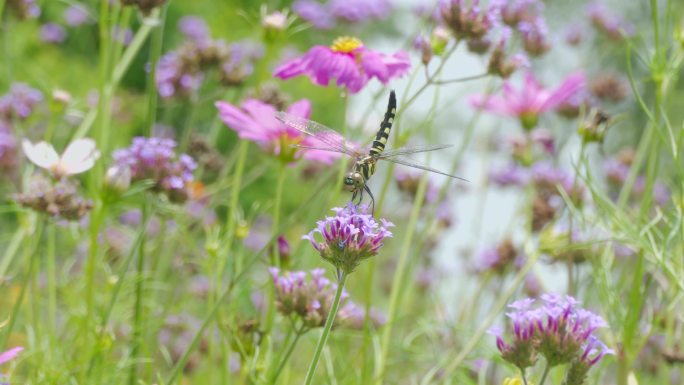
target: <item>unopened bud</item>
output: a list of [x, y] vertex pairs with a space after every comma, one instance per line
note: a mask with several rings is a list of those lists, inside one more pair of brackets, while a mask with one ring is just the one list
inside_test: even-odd
[[432, 51], [437, 55], [441, 55], [443, 54], [448, 43], [451, 37], [449, 30], [441, 26], [437, 26], [432, 32], [430, 42], [432, 47]]
[[105, 182], [106, 186], [119, 193], [126, 191], [130, 186], [132, 177], [130, 168], [125, 166], [111, 166], [107, 171], [105, 177]]

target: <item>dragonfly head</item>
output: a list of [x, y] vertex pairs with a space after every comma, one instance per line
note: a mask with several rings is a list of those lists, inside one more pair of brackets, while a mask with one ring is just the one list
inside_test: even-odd
[[363, 189], [365, 181], [361, 173], [353, 171], [346, 174], [344, 178], [344, 187], [346, 191], [352, 192], [357, 191]]

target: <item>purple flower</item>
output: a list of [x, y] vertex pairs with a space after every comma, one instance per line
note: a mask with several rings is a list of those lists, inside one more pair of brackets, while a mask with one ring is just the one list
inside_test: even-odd
[[17, 142], [14, 136], [9, 129], [3, 129], [1, 124], [0, 126], [0, 168], [3, 172], [3, 177], [7, 171], [8, 172], [12, 171], [16, 165], [17, 157]]
[[562, 84], [552, 90], [542, 88], [531, 72], [526, 75], [523, 86], [520, 90], [516, 90], [510, 82], [504, 81], [502, 96], [484, 96], [478, 95], [471, 98], [471, 103], [474, 107], [488, 111], [499, 115], [518, 118], [525, 129], [530, 130], [536, 126], [540, 115], [554, 109], [582, 90], [586, 84], [584, 73], [578, 72], [567, 77]]
[[310, 23], [315, 27], [319, 29], [330, 29], [336, 24], [333, 15], [328, 10], [326, 6], [314, 0], [298, 0], [293, 3], [292, 8], [293, 12], [303, 19]]
[[374, 19], [382, 19], [386, 18], [392, 9], [392, 3], [388, 0], [332, 0], [324, 4], [314, 0], [299, 0], [294, 2], [292, 8], [295, 14], [310, 23], [315, 27], [319, 29], [330, 29], [334, 27], [337, 21], [352, 23], [359, 23]]
[[501, 20], [507, 25], [511, 27], [517, 27], [520, 22], [532, 20], [538, 17], [543, 12], [544, 5], [541, 1], [535, 0], [497, 0], [495, 3], [499, 10]]
[[595, 2], [587, 6], [586, 12], [593, 26], [599, 31], [604, 33], [613, 40], [619, 41], [634, 34], [634, 26], [624, 21], [623, 19], [616, 15], [611, 13], [607, 6], [598, 2]]
[[285, 79], [303, 75], [308, 76], [314, 84], [321, 86], [327, 86], [331, 80], [336, 79], [336, 84], [347, 89], [352, 93], [357, 93], [373, 78], [377, 78], [381, 83], [386, 84], [393, 78], [402, 76], [407, 73], [410, 67], [410, 62], [408, 56], [403, 50], [391, 55], [386, 55], [367, 48], [363, 44], [360, 40], [350, 37], [340, 37], [335, 40], [331, 47], [321, 46], [314, 46], [304, 55], [284, 63], [275, 69], [274, 76]]
[[506, 239], [495, 247], [485, 248], [478, 253], [475, 269], [477, 273], [485, 273], [489, 272], [501, 275], [508, 271], [510, 267], [515, 267], [515, 265], [519, 265], [523, 258], [521, 254], [510, 239]]
[[73, 4], [66, 8], [63, 14], [63, 18], [66, 24], [71, 27], [76, 27], [84, 24], [90, 21], [90, 16], [87, 9], [81, 5], [77, 4]]
[[[339, 154], [331, 152], [318, 150], [301, 150], [292, 146], [298, 144], [309, 146], [318, 146], [322, 145], [314, 137], [305, 135], [277, 120], [275, 116], [276, 108], [271, 105], [255, 99], [247, 99], [238, 107], [226, 102], [220, 101], [216, 102], [216, 106], [219, 111], [219, 116], [227, 126], [236, 131], [240, 138], [256, 142], [265, 150], [277, 156], [286, 163], [292, 162], [300, 156], [308, 160], [322, 162], [328, 164], [339, 158]], [[309, 118], [311, 111], [311, 103], [306, 99], [302, 99], [290, 105], [286, 112], [304, 118]]]
[[[324, 324], [335, 296], [337, 285], [325, 278], [323, 269], [314, 269], [309, 273], [302, 271], [294, 271], [281, 273], [278, 268], [272, 267], [269, 271], [274, 284], [277, 310], [286, 317], [294, 317], [299, 318], [303, 321], [303, 325], [308, 328], [322, 327]], [[343, 291], [341, 302], [343, 308], [349, 296], [347, 292]]]
[[489, 173], [489, 180], [496, 185], [500, 187], [514, 186], [523, 187], [529, 183], [531, 176], [529, 170], [516, 164], [512, 163], [506, 166], [494, 169], [491, 169]]
[[0, 97], [0, 120], [10, 121], [14, 118], [25, 119], [31, 115], [35, 108], [43, 99], [43, 94], [39, 90], [34, 89], [23, 83], [15, 83], [10, 87], [10, 91], [6, 94]]
[[[369, 213], [367, 206], [355, 206], [350, 202], [345, 208], [332, 208], [336, 215], [317, 222], [317, 227], [308, 234], [301, 238], [309, 240], [316, 251], [320, 254], [322, 258], [333, 264], [336, 268], [347, 274], [351, 273], [361, 261], [377, 254], [382, 246], [385, 238], [393, 236], [388, 228], [394, 226], [391, 222], [381, 219], [379, 224]], [[323, 238], [322, 243], [316, 240], [316, 233], [321, 234]]]
[[514, 364], [522, 370], [535, 364], [538, 354], [543, 355], [550, 367], [567, 363], [584, 364], [586, 369], [592, 366], [606, 354], [612, 353], [595, 335], [596, 330], [607, 326], [606, 322], [599, 316], [578, 306], [579, 302], [572, 297], [553, 294], [545, 294], [541, 296], [543, 304], [537, 308], [533, 306], [536, 301], [530, 298], [513, 302], [508, 306], [513, 310], [505, 315], [511, 319], [513, 327], [512, 343], [505, 342], [501, 329], [495, 329], [491, 332], [496, 336], [497, 347], [502, 354], [503, 359]]
[[205, 76], [205, 72], [209, 69], [216, 69], [219, 73], [219, 81], [226, 86], [238, 86], [253, 72], [253, 62], [263, 55], [263, 47], [247, 42], [238, 42], [229, 45], [221, 40], [212, 40], [207, 37], [202, 40], [191, 40], [176, 51], [172, 51], [164, 55], [158, 63], [155, 81], [160, 95], [164, 98], [187, 95], [199, 89]]
[[439, 10], [443, 21], [452, 31], [457, 39], [481, 39], [496, 26], [499, 10], [497, 6], [490, 6], [484, 10], [480, 7], [479, 0], [475, 0], [466, 5], [463, 0], [441, 0], [439, 3]]
[[349, 22], [356, 23], [366, 21], [370, 19], [383, 19], [388, 16], [392, 9], [392, 3], [388, 0], [331, 0], [328, 5], [329, 9], [329, 12], [337, 18]]
[[541, 56], [550, 50], [551, 46], [547, 38], [548, 32], [548, 28], [544, 19], [540, 17], [530, 21], [523, 21], [518, 24], [518, 30], [521, 35], [524, 50], [531, 56]]
[[0, 364], [2, 364], [11, 360], [17, 357], [24, 349], [23, 347], [15, 347], [4, 352], [0, 353]]
[[188, 198], [188, 188], [193, 179], [192, 171], [196, 168], [196, 164], [190, 156], [183, 154], [176, 156], [175, 152], [176, 142], [170, 139], [135, 137], [130, 147], [115, 151], [113, 155], [117, 167], [129, 167], [133, 181], [152, 179], [155, 183], [154, 189], [167, 194], [172, 201], [183, 202]]
[[210, 32], [208, 27], [206, 23], [202, 18], [195, 16], [184, 16], [178, 21], [177, 26], [179, 31], [188, 39], [196, 41], [201, 41], [205, 40], [210, 39]]

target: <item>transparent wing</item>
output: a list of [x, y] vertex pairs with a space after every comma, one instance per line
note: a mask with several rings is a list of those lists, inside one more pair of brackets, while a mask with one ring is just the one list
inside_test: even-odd
[[322, 146], [314, 146], [318, 150], [330, 151], [344, 153], [355, 158], [359, 154], [358, 150], [339, 133], [319, 123], [297, 116], [292, 115], [282, 111], [275, 112], [275, 117], [284, 124], [312, 137], [318, 141], [321, 142]]
[[324, 151], [349, 154], [348, 153], [347, 151], [342, 151], [336, 148], [332, 148], [329, 146], [316, 146], [302, 145], [296, 144], [292, 146], [294, 147], [306, 150], [313, 150]]
[[379, 159], [389, 160], [388, 158], [404, 155], [408, 155], [418, 153], [433, 151], [452, 147], [454, 145], [447, 144], [443, 145], [427, 145], [421, 146], [403, 147], [396, 149], [385, 151], [376, 157]]
[[380, 159], [391, 162], [431, 172], [468, 182], [468, 180], [458, 176], [452, 175], [418, 163], [411, 159], [405, 158], [398, 155], [393, 156], [395, 157], [387, 158], [378, 158]]

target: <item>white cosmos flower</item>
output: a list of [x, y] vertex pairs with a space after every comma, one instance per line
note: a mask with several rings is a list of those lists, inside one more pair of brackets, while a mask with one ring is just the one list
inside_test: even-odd
[[88, 138], [82, 138], [74, 141], [69, 144], [60, 157], [52, 145], [44, 141], [34, 144], [26, 139], [23, 140], [22, 145], [23, 150], [28, 159], [34, 164], [51, 172], [56, 178], [85, 172], [94, 166], [95, 161], [99, 158], [100, 154], [96, 147], [95, 141]]

